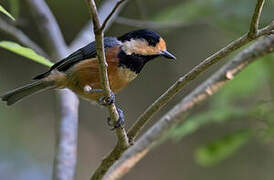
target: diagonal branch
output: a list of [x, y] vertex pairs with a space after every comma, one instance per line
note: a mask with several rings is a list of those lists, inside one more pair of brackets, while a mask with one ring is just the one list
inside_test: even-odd
[[259, 26], [259, 22], [260, 18], [264, 3], [265, 3], [265, 0], [258, 0], [256, 5], [252, 19], [250, 25], [250, 29], [248, 35], [250, 37], [252, 37], [256, 35], [258, 31]]
[[[144, 112], [140, 117], [135, 124], [131, 129], [128, 134], [130, 139], [130, 144], [133, 144], [133, 140], [137, 135], [148, 120], [150, 120], [153, 115], [157, 112], [172, 98], [188, 83], [192, 80], [196, 78], [199, 74], [207, 69], [212, 65], [241, 47], [245, 45], [249, 42], [259, 37], [264, 35], [273, 33], [274, 20], [270, 25], [260, 30], [254, 38], [247, 38], [247, 34], [236, 40], [231, 43], [227, 46], [208, 58], [203, 61], [202, 63], [197, 66], [189, 73], [185, 76], [181, 78], [164, 94]], [[115, 161], [120, 158], [121, 154], [128, 148], [120, 149], [118, 143], [110, 154], [105, 157], [100, 165], [96, 170], [91, 179], [92, 180], [97, 180], [102, 179], [102, 177], [109, 169]], [[131, 163], [135, 161], [137, 162], [139, 157], [140, 159], [144, 155], [146, 150], [145, 150], [141, 152], [140, 151], [139, 155], [133, 157]], [[132, 146], [135, 147], [135, 145]]]
[[268, 54], [274, 52], [274, 35], [269, 35], [269, 36], [257, 41], [249, 47], [239, 53], [228, 63], [213, 75], [206, 81], [198, 87], [165, 115], [151, 128], [130, 148], [125, 152], [122, 156], [109, 170], [104, 177], [103, 180], [116, 180], [120, 178], [130, 170], [141, 159], [150, 151], [153, 146], [157, 144], [163, 135], [175, 124], [180, 121], [185, 120], [186, 116], [186, 113], [190, 111], [194, 106], [201, 102], [205, 100], [219, 90], [226, 83], [234, 78], [237, 74], [251, 63], [259, 58]]
[[167, 91], [163, 94], [151, 105], [147, 108], [143, 114], [141, 114], [133, 126], [129, 129], [128, 135], [130, 142], [133, 142], [136, 137], [141, 130], [145, 125], [153, 116], [155, 114], [174, 97], [184, 87], [190, 82], [198, 77], [201, 73], [205, 71], [214, 64], [218, 62], [225, 57], [226, 57], [236, 50], [253, 40], [264, 35], [272, 33], [274, 29], [274, 20], [272, 23], [266, 27], [258, 31], [256, 35], [250, 38], [247, 33], [238, 39], [232, 42], [211, 56], [202, 61], [201, 63], [196, 66], [184, 76], [179, 78]]
[[0, 30], [9, 35], [15, 38], [24, 45], [31, 48], [36, 52], [41, 55], [46, 57], [47, 56], [45, 52], [33, 41], [23, 32], [19, 29], [18, 29], [14, 26], [5, 21], [4, 19], [0, 18]]
[[54, 16], [44, 0], [25, 0], [28, 5], [30, 8], [32, 15], [36, 22], [40, 32], [42, 35], [44, 42], [47, 47], [47, 51], [48, 51], [51, 57], [60, 58], [62, 58], [68, 54], [68, 49], [64, 40], [62, 33], [56, 20]]
[[100, 28], [102, 32], [103, 31], [104, 31], [105, 28], [107, 24], [113, 15], [115, 13], [122, 3], [123, 3], [127, 0], [119, 0], [114, 7], [110, 13], [106, 18]]
[[[95, 36], [96, 44], [96, 48], [99, 64], [99, 70], [101, 82], [101, 86], [104, 91], [104, 95], [107, 97], [111, 97], [111, 90], [109, 84], [108, 76], [107, 71], [107, 64], [105, 56], [104, 45], [104, 28], [114, 13], [124, 1], [122, 0], [117, 2], [117, 3], [111, 12], [107, 17], [103, 23], [103, 26], [100, 26], [100, 21], [98, 17], [96, 6], [94, 0], [86, 0], [89, 6], [90, 12], [92, 19], [94, 28], [93, 29]], [[116, 129], [116, 133], [118, 140], [117, 145], [108, 157], [102, 161], [101, 165], [97, 168], [95, 172], [91, 178], [93, 180], [101, 179], [101, 178], [105, 173], [108, 168], [114, 163], [129, 146], [128, 140], [126, 132], [124, 128], [118, 128]], [[113, 120], [114, 124], [119, 120], [119, 116], [116, 107], [114, 103], [108, 105], [108, 109], [112, 120]]]
[[[73, 41], [69, 47], [72, 51], [73, 51], [95, 40], [94, 34], [89, 32], [91, 31], [89, 30], [93, 29], [93, 25], [91, 20], [90, 22], [88, 22], [80, 32]], [[103, 2], [99, 9], [99, 20], [102, 21], [107, 18], [107, 17], [111, 11], [114, 5], [116, 4], [117, 0], [107, 0]], [[107, 29], [111, 24], [117, 16], [121, 10], [124, 6], [127, 1], [124, 2], [124, 3], [119, 6], [111, 17], [106, 24], [105, 29]]]
[[[101, 82], [101, 86], [104, 91], [104, 95], [107, 97], [111, 97], [111, 91], [108, 78], [107, 69], [107, 64], [105, 54], [104, 46], [103, 33], [103, 29], [101, 28], [99, 19], [96, 6], [94, 0], [86, 0], [89, 6], [90, 11], [94, 26], [93, 30], [95, 35], [96, 44], [96, 48], [99, 64], [99, 70]], [[122, 146], [127, 147], [128, 145], [128, 141], [126, 133], [124, 129], [125, 128], [118, 128], [117, 127], [116, 132], [118, 139]], [[109, 105], [108, 106], [111, 117], [114, 122], [118, 122], [119, 116], [116, 107], [114, 103], [113, 103]]]
[[196, 78], [203, 72], [205, 71], [214, 64], [218, 62], [225, 57], [226, 57], [236, 50], [245, 45], [251, 41], [261, 36], [268, 34], [273, 33], [274, 27], [274, 20], [266, 27], [260, 30], [256, 30], [256, 33], [251, 36], [249, 35], [254, 24], [258, 24], [263, 4], [264, 4], [264, 0], [258, 0], [253, 15], [252, 21], [250, 27], [250, 32], [244, 35], [238, 39], [232, 42], [225, 47], [209, 57], [204, 60], [198, 65], [196, 66], [184, 76], [179, 78], [167, 91], [163, 94], [141, 114], [135, 123], [130, 129], [128, 133], [129, 141], [132, 143], [138, 134], [145, 125], [153, 116], [155, 114], [165, 105], [185, 86], [190, 82]]
[[[77, 146], [78, 124], [78, 107], [79, 101], [75, 94], [66, 89], [59, 92], [60, 96], [61, 118], [58, 123], [56, 135], [57, 137], [55, 158], [54, 162], [53, 179], [58, 180], [73, 180], [75, 175], [75, 170], [77, 158]], [[40, 32], [51, 58], [55, 58], [60, 59], [68, 54], [68, 48], [63, 38], [63, 36], [54, 16], [44, 0], [25, 0], [29, 6]]]

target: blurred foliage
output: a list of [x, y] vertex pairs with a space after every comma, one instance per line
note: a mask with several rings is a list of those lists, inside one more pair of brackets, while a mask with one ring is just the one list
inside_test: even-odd
[[[248, 26], [251, 19], [251, 15], [255, 7], [256, 1], [257, 0], [253, 0], [252, 3], [248, 0], [188, 0], [176, 5], [172, 7], [169, 7], [155, 15], [154, 20], [159, 21], [172, 21], [189, 24], [195, 23], [195, 21], [203, 21], [207, 23], [216, 25], [224, 29], [224, 30], [236, 33], [241, 32], [247, 31]], [[266, 1], [263, 13], [264, 16], [261, 19], [261, 24], [265, 24], [270, 23], [273, 17], [274, 7], [274, 0]]]
[[194, 132], [204, 125], [214, 122], [219, 123], [223, 123], [226, 121], [233, 119], [238, 119], [246, 114], [243, 110], [234, 107], [224, 106], [220, 106], [217, 108], [212, 108], [207, 112], [203, 112], [193, 116], [181, 125], [175, 127], [169, 132], [168, 136], [173, 138], [177, 141], [181, 140], [181, 138], [190, 134]]
[[13, 17], [18, 18], [20, 11], [20, 1], [18, 0], [9, 0], [10, 10], [11, 14], [13, 14]]
[[0, 12], [4, 13], [4, 14], [13, 20], [15, 20], [15, 18], [5, 9], [4, 8], [1, 4], [0, 6]]
[[32, 50], [32, 49], [21, 46], [18, 44], [13, 42], [7, 41], [1, 41], [0, 43], [0, 47], [1, 47], [15, 53], [30, 59], [34, 61], [49, 67], [53, 65], [54, 64], [47, 59], [39, 55]]
[[197, 149], [195, 153], [195, 159], [200, 165], [205, 166], [210, 166], [215, 164], [222, 160], [223, 160], [228, 157], [235, 152], [245, 144], [247, 143], [250, 138], [252, 134], [252, 131], [248, 130], [241, 130], [228, 135], [224, 136], [212, 142], [202, 146]]
[[[214, 96], [210, 102], [208, 109], [205, 111], [194, 115], [180, 125], [172, 129], [168, 134], [168, 136], [178, 141], [183, 137], [194, 132], [204, 125], [211, 123], [224, 123], [230, 120], [251, 119], [259, 120], [266, 124], [266, 128], [262, 130], [264, 138], [268, 139], [274, 135], [274, 106], [272, 97], [265, 101], [259, 100], [258, 94], [266, 89], [260, 89], [266, 85], [269, 79], [273, 80], [273, 70], [274, 66], [270, 67], [271, 71], [266, 71], [266, 62], [268, 65], [270, 60], [273, 64], [274, 56], [270, 54], [269, 56], [262, 58], [251, 65], [242, 72], [234, 79], [230, 83], [226, 84], [224, 88]], [[231, 155], [242, 146], [237, 143], [237, 148], [232, 147], [233, 142], [227, 141], [219, 141], [211, 143], [207, 146], [211, 147], [212, 145], [217, 149], [211, 151], [209, 150], [199, 150], [199, 155], [196, 154], [197, 161], [202, 165], [212, 165], [226, 158]], [[222, 152], [222, 145], [225, 150], [230, 146], [232, 146], [228, 154], [228, 152]], [[232, 140], [238, 141], [238, 133], [236, 133], [234, 138]], [[273, 88], [270, 94], [274, 95]], [[234, 137], [234, 133], [230, 136]], [[239, 136], [243, 138], [246, 136]], [[244, 102], [247, 104], [242, 104]], [[209, 153], [211, 153], [209, 158]], [[216, 153], [212, 153], [216, 151]]]
[[[169, 132], [167, 136], [178, 141], [183, 137], [194, 132], [204, 125], [211, 123], [224, 123], [230, 120], [251, 119], [261, 120], [267, 125], [263, 132], [263, 139], [273, 138], [274, 132], [274, 107], [273, 103], [274, 89], [274, 55], [263, 58], [261, 61], [258, 61], [247, 68], [231, 82], [226, 85], [222, 90], [213, 97], [206, 111], [193, 115], [185, 122], [175, 127]], [[173, 7], [169, 7], [157, 14], [154, 18], [158, 21], [175, 21], [187, 23], [192, 23], [196, 21], [203, 21], [217, 26], [230, 32], [239, 33], [247, 31], [249, 24], [256, 2], [250, 3], [245, 0], [233, 0], [229, 1], [223, 0], [194, 0], [192, 1], [187, 1]], [[230, 156], [244, 145], [250, 136], [250, 130], [237, 132], [205, 145], [197, 150], [195, 154], [195, 158], [199, 164], [206, 166], [213, 165]], [[260, 24], [266, 24], [272, 21], [274, 9], [274, 0], [266, 1]], [[266, 83], [270, 85], [271, 97], [266, 101], [261, 101], [257, 98], [261, 91], [265, 91], [260, 87], [265, 87]]]

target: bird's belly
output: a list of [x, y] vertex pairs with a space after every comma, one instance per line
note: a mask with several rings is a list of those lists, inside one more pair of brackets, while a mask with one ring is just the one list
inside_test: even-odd
[[[67, 76], [67, 82], [66, 86], [77, 94], [85, 99], [86, 99], [94, 101], [98, 101], [101, 96], [102, 98], [103, 94], [104, 93], [100, 92], [89, 92], [86, 90], [90, 87], [92, 89], [101, 89], [99, 72], [98, 70], [94, 70], [94, 67], [90, 68], [89, 66], [81, 66], [83, 67], [79, 68], [75, 71], [71, 71]], [[116, 63], [114, 67], [110, 64], [109, 63], [108, 70], [108, 76], [111, 90], [116, 94], [117, 93], [128, 85], [129, 82], [136, 78], [137, 74], [134, 72], [126, 68], [122, 67], [118, 67]]]
[[124, 88], [133, 80], [137, 77], [137, 74], [129, 69], [127, 68], [121, 67], [117, 67], [115, 72], [114, 70], [112, 75], [110, 71], [109, 78], [110, 86], [113, 92], [116, 93], [123, 89]]

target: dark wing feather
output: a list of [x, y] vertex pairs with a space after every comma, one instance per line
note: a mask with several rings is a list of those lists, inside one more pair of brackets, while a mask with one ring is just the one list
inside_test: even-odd
[[[60, 61], [59, 61], [52, 66], [48, 72], [41, 74], [33, 78], [36, 79], [40, 79], [46, 77], [52, 70], [56, 69], [59, 71], [63, 71], [63, 72], [67, 70], [74, 65], [79, 62], [86, 59], [93, 58], [97, 56], [96, 49], [96, 42], [94, 41], [90, 43], [82, 48], [81, 48], [62, 60]], [[107, 48], [113, 47], [119, 45], [120, 43], [121, 42], [116, 39], [118, 38], [111, 37], [107, 37], [105, 38], [104, 39], [104, 47]]]

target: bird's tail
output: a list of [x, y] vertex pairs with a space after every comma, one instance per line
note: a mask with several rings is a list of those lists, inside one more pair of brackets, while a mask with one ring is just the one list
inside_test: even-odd
[[24, 86], [10, 91], [0, 97], [2, 100], [7, 102], [7, 105], [11, 105], [17, 102], [25, 97], [29, 96], [33, 94], [47, 90], [55, 87], [54, 82], [51, 81], [39, 80], [32, 83], [28, 84]]

